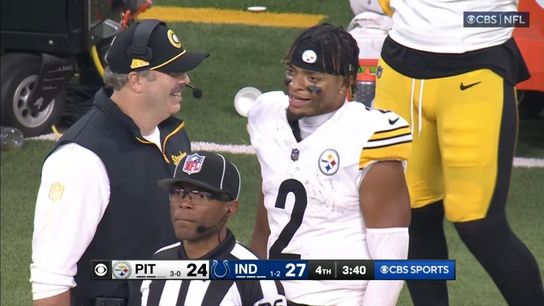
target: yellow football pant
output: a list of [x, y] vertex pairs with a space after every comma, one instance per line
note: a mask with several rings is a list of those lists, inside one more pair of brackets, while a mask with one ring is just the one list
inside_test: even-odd
[[398, 73], [380, 59], [381, 75], [377, 80], [374, 107], [395, 111], [410, 123], [413, 133], [413, 150], [408, 162], [406, 177], [408, 182], [412, 207], [419, 208], [443, 199], [446, 218], [454, 223], [481, 219], [494, 210], [504, 211], [517, 133], [517, 113], [515, 91], [513, 87], [506, 84], [500, 76], [487, 69], [481, 69], [454, 76], [423, 80], [413, 79]]

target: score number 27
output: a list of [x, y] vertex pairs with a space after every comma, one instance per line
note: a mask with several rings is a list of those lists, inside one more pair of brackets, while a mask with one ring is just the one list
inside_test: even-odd
[[[306, 267], [306, 263], [287, 263], [285, 267], [287, 270], [286, 274], [285, 272], [285, 277], [290, 278], [294, 278], [303, 276]], [[271, 276], [274, 277], [281, 277], [281, 272], [279, 271], [270, 271]]]

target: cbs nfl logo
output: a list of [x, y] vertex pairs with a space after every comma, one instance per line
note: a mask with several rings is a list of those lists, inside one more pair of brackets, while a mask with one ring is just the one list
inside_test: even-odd
[[467, 12], [463, 12], [463, 26], [466, 27], [529, 27], [529, 12], [505, 11], [469, 11]]

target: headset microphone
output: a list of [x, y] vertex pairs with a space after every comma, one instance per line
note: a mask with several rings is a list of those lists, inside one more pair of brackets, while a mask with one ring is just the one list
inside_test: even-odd
[[228, 215], [228, 213], [225, 213], [218, 223], [217, 221], [215, 225], [207, 227], [207, 226], [201, 224], [196, 227], [196, 231], [200, 234], [202, 234], [209, 231], [214, 229], [218, 227], [224, 222]]
[[194, 98], [199, 99], [202, 97], [202, 90], [189, 84], [186, 84], [185, 86], [191, 89]]

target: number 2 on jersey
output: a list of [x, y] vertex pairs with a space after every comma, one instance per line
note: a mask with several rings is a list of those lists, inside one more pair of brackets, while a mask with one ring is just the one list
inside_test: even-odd
[[289, 243], [296, 232], [302, 223], [307, 204], [307, 193], [302, 183], [294, 179], [289, 179], [282, 182], [279, 188], [275, 206], [277, 208], [285, 209], [287, 195], [292, 192], [295, 197], [295, 200], [290, 220], [283, 229], [275, 242], [274, 242], [269, 251], [269, 259], [299, 259], [301, 258], [300, 254], [295, 254], [281, 253]]

